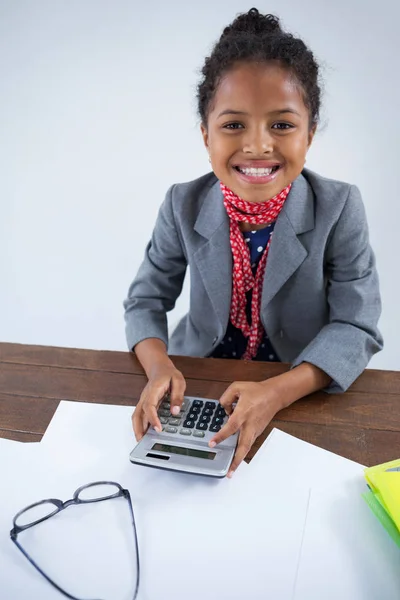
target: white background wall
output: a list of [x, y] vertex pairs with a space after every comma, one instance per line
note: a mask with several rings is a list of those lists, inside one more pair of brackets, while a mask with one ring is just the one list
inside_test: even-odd
[[[195, 89], [203, 59], [227, 23], [254, 4], [236, 0], [179, 0], [143, 2], [133, 0], [0, 0], [0, 341], [106, 349], [125, 349], [122, 301], [140, 263], [162, 198], [170, 184], [195, 178], [209, 170], [196, 116]], [[371, 361], [371, 367], [400, 370], [400, 353], [397, 349], [400, 338], [398, 256], [400, 206], [398, 189], [400, 124], [399, 114], [400, 3], [396, 0], [381, 0], [378, 5], [370, 0], [272, 0], [256, 4], [260, 11], [278, 13], [288, 29], [302, 36], [323, 63], [325, 83], [323, 125], [308, 156], [307, 166], [324, 175], [357, 184], [362, 191], [370, 223], [371, 241], [377, 256], [384, 306], [381, 326], [385, 339], [385, 350]], [[187, 284], [171, 318], [174, 323], [187, 309]]]

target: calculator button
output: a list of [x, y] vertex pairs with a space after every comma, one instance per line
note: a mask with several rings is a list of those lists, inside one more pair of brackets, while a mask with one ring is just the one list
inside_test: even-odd
[[193, 428], [195, 425], [195, 421], [193, 420], [188, 420], [188, 419], [184, 421], [183, 426], [185, 428]]
[[191, 430], [186, 428], [182, 428], [179, 433], [182, 435], [190, 436], [192, 433], [192, 431]]
[[222, 425], [223, 421], [224, 421], [223, 417], [215, 416], [213, 419], [211, 424], [213, 425], [215, 424]]
[[164, 401], [163, 403], [162, 401], [161, 408], [166, 410], [170, 410], [170, 402]]
[[173, 418], [169, 419], [169, 424], [175, 426], [179, 426], [181, 423], [181, 419], [179, 418]]
[[157, 412], [159, 412], [159, 416], [166, 417], [172, 416], [171, 415], [170, 410], [164, 409], [162, 409]]
[[211, 420], [211, 416], [209, 416], [202, 414], [199, 419], [199, 421], [206, 424], [210, 422]]
[[213, 402], [207, 401], [205, 404], [205, 408], [208, 409], [214, 409], [216, 405], [215, 402]]
[[176, 427], [168, 426], [166, 427], [165, 427], [164, 431], [168, 433], [177, 433], [177, 429]]
[[205, 437], [205, 435], [204, 431], [195, 431], [197, 430], [193, 431], [193, 435], [194, 437], [203, 438]]
[[160, 417], [160, 420], [161, 424], [167, 424], [168, 422], [168, 418], [166, 417]]
[[192, 407], [202, 407], [203, 405], [203, 401], [199, 400], [194, 400], [192, 404]]
[[215, 414], [216, 417], [220, 417], [225, 418], [223, 417], [227, 416], [225, 410], [222, 408], [218, 408]]
[[197, 420], [197, 419], [199, 415], [200, 414], [190, 411], [191, 412], [187, 415], [187, 419], [190, 420]]
[[207, 430], [208, 426], [208, 423], [199, 421], [196, 426], [196, 429], [199, 430]]
[[212, 416], [214, 411], [213, 409], [209, 408], [205, 408], [202, 413], [202, 415]]
[[201, 412], [201, 407], [197, 406], [193, 406], [190, 408], [190, 412], [192, 413], [196, 413], [197, 414]]
[[221, 429], [221, 425], [219, 424], [211, 424], [209, 430], [211, 432], [217, 432]]

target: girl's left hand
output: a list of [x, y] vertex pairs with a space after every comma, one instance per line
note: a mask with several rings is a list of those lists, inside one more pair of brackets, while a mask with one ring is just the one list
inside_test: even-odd
[[[240, 430], [237, 448], [227, 477], [231, 477], [241, 462], [245, 458], [256, 438], [260, 435], [276, 414], [284, 406], [277, 383], [272, 377], [271, 379], [261, 382], [233, 382], [220, 398], [220, 402], [229, 416], [228, 421], [209, 443], [210, 448], [214, 446]], [[232, 406], [236, 402], [234, 412]]]

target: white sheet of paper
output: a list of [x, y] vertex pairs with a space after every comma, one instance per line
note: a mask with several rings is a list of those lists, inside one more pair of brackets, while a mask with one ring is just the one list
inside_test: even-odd
[[4, 438], [0, 438], [0, 452], [4, 452], [7, 447], [11, 447], [15, 445], [20, 445], [21, 443], [22, 442], [11, 440], [9, 440]]
[[251, 461], [250, 467], [254, 468], [260, 463], [267, 463], [272, 469], [274, 464], [277, 478], [279, 470], [285, 479], [289, 478], [294, 486], [303, 486], [307, 488], [324, 486], [345, 481], [355, 476], [363, 473], [363, 466], [355, 462], [306, 442], [275, 428]]
[[[202, 494], [200, 489], [186, 489], [174, 501], [166, 503], [161, 507], [153, 504], [147, 508], [143, 522], [146, 529], [147, 562], [144, 567], [146, 597], [161, 599], [167, 597], [166, 588], [170, 573], [179, 572], [179, 585], [174, 587], [173, 600], [186, 600], [190, 589], [190, 598], [217, 600], [224, 598], [232, 600], [275, 598], [273, 600], [289, 600], [292, 596], [309, 492], [303, 488], [299, 490], [280, 485], [266, 467], [260, 463], [259, 468], [240, 469], [231, 481], [227, 480], [217, 483], [213, 493]], [[154, 577], [154, 573], [163, 573], [163, 578]]]
[[67, 401], [61, 401], [48, 426], [42, 439], [41, 443], [54, 449], [61, 445], [78, 446], [93, 454], [93, 458], [105, 452], [122, 453], [130, 453], [136, 443], [131, 421], [131, 417], [135, 407]]
[[[18, 452], [18, 450], [14, 450], [14, 448], [23, 447], [27, 447], [34, 448], [38, 446], [40, 442], [22, 442], [13, 440], [9, 440], [5, 438], [0, 438], [0, 453], [4, 455], [9, 449], [13, 452]], [[25, 450], [20, 451], [25, 453]]]
[[295, 596], [295, 600], [394, 600], [400, 597], [400, 551], [368, 506], [361, 495], [366, 489], [366, 484], [361, 474], [339, 485], [311, 491], [304, 538], [299, 565]]
[[[1, 534], [6, 530], [14, 513], [28, 502], [48, 496], [68, 499], [79, 485], [99, 479], [115, 480], [130, 490], [138, 527], [142, 577], [139, 597], [143, 600], [187, 599], [188, 595], [194, 600], [229, 598], [233, 600], [245, 597], [264, 600], [267, 592], [276, 600], [288, 600], [292, 595], [308, 499], [308, 489], [287, 486], [275, 465], [261, 462], [254, 469], [243, 465], [231, 480], [217, 480], [153, 469], [130, 464], [128, 455], [133, 446], [130, 419], [132, 408], [78, 403], [62, 402], [42, 443], [42, 456], [36, 467], [32, 464], [24, 479], [23, 489], [13, 486], [0, 522]], [[80, 586], [78, 596], [116, 600], [128, 598], [127, 589], [129, 582], [121, 573], [122, 555], [127, 549], [127, 538], [114, 543], [112, 556], [108, 558], [108, 567], [121, 575], [113, 578], [120, 586], [111, 593], [105, 582], [92, 590], [83, 574], [93, 571], [95, 564], [105, 565], [105, 559], [98, 556], [102, 545], [97, 535], [107, 525], [106, 540], [110, 540], [115, 530], [121, 534], [121, 526], [116, 527], [116, 514], [98, 518], [92, 513], [86, 518], [84, 531], [85, 539], [96, 539], [91, 552], [79, 557], [86, 568], [77, 572], [76, 563], [58, 550], [73, 548], [71, 533], [79, 531], [72, 518], [79, 509], [68, 508], [61, 516], [46, 522], [47, 534], [31, 536], [30, 543], [41, 554], [41, 560], [55, 572], [59, 581], [71, 581], [71, 573], [77, 573], [73, 583]], [[6, 554], [7, 568], [0, 576], [0, 586], [15, 600], [35, 597], [31, 591], [36, 589], [41, 600], [51, 600], [59, 596], [34, 570], [7, 539], [7, 547], [0, 546], [0, 563]], [[26, 465], [18, 466], [15, 461], [12, 472], [8, 470], [9, 482], [19, 478]], [[57, 537], [57, 552], [49, 551]]]
[[[15, 547], [10, 538], [9, 533], [12, 527], [12, 521], [14, 516], [19, 510], [43, 497], [36, 495], [43, 490], [43, 478], [38, 467], [41, 462], [42, 447], [40, 443], [21, 443], [0, 439], [0, 470], [2, 483], [0, 501], [0, 597], [18, 599], [32, 598], [55, 599], [59, 596], [54, 594], [46, 596], [46, 590], [42, 597], [43, 585], [39, 576]], [[44, 469], [44, 479], [47, 479], [46, 469]]]

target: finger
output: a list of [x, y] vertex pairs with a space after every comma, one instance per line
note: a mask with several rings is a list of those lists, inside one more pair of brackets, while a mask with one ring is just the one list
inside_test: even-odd
[[170, 402], [171, 406], [170, 410], [173, 415], [177, 416], [180, 412], [184, 397], [186, 386], [186, 382], [183, 376], [173, 376], [171, 380]]
[[147, 419], [149, 423], [157, 432], [157, 433], [161, 433], [162, 430], [162, 426], [157, 412], [157, 407], [152, 404], [153, 405], [148, 404], [145, 409], [145, 416]]
[[241, 422], [236, 415], [230, 416], [227, 422], [215, 436], [211, 439], [209, 443], [209, 447], [213, 447], [220, 443], [238, 431], [241, 425]]
[[149, 422], [145, 414], [143, 414], [142, 419], [142, 428], [144, 433], [146, 433], [149, 427]]
[[237, 401], [240, 394], [240, 382], [234, 382], [227, 388], [220, 398], [219, 402], [224, 408], [226, 413], [230, 415], [232, 412], [232, 405]]
[[138, 441], [143, 437], [144, 433], [142, 417], [143, 413], [142, 407], [142, 403], [139, 402], [135, 410], [132, 415], [132, 423], [135, 436], [136, 440]]
[[161, 433], [162, 427], [157, 411], [159, 405], [161, 401], [165, 395], [165, 389], [163, 388], [157, 389], [149, 388], [144, 399], [143, 404], [143, 412], [149, 423], [157, 432], [157, 433]]
[[250, 432], [244, 429], [240, 433], [238, 443], [234, 457], [227, 476], [230, 478], [236, 470], [241, 462], [246, 456], [250, 450], [254, 440], [254, 435]]

